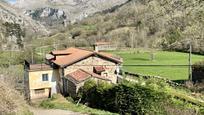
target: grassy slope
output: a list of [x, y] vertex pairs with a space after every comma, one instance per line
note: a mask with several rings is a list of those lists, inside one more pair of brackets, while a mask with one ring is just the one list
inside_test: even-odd
[[[122, 57], [124, 61], [124, 65], [130, 65], [134, 64], [139, 65], [177, 65], [175, 64], [184, 65], [188, 65], [188, 54], [186, 53], [175, 52], [159, 51], [155, 52], [155, 60], [151, 61], [150, 58], [150, 54], [146, 52], [134, 53], [130, 51], [116, 51], [112, 53], [114, 53]], [[168, 78], [172, 80], [180, 80], [187, 79], [188, 77], [188, 67], [168, 67], [164, 66], [160, 67], [156, 66], [123, 66], [123, 69], [127, 71], [132, 72], [149, 75], [154, 75]], [[192, 55], [192, 62], [194, 63], [198, 61], [204, 60], [204, 56], [198, 55]]]
[[77, 112], [88, 114], [97, 115], [118, 115], [115, 113], [113, 113], [101, 110], [91, 108], [81, 104], [77, 105], [77, 104], [67, 100], [63, 97], [60, 95], [54, 95], [52, 98], [44, 101], [40, 104], [41, 107], [49, 109], [55, 108], [56, 109], [68, 110], [72, 111]]

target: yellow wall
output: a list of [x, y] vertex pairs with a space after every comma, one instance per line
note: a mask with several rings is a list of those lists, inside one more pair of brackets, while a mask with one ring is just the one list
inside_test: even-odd
[[[57, 93], [56, 85], [58, 80], [58, 78], [55, 78], [58, 76], [57, 73], [58, 70], [42, 70], [38, 71], [29, 71], [29, 85], [30, 97], [31, 101], [33, 99], [44, 98], [48, 98], [49, 96], [49, 94]], [[42, 81], [42, 75], [44, 74], [48, 74], [48, 81]], [[37, 89], [43, 89], [44, 91], [44, 93], [35, 93], [36, 88]]]
[[[29, 75], [29, 88], [32, 89], [34, 89], [47, 88], [51, 87], [51, 82], [50, 84], [51, 78], [53, 75], [53, 70], [47, 70], [45, 71], [35, 71], [31, 72], [30, 70]], [[49, 77], [49, 81], [42, 81], [42, 74], [48, 74]]]

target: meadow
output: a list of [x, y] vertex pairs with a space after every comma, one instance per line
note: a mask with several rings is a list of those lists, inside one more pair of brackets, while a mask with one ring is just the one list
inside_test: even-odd
[[[143, 75], [148, 75], [164, 77], [173, 80], [184, 80], [188, 79], [188, 66], [154, 66], [157, 65], [188, 65], [188, 58], [189, 54], [187, 53], [176, 52], [162, 51], [154, 51], [154, 60], [151, 60], [150, 53], [149, 51], [139, 50], [125, 50], [123, 51], [113, 51], [112, 53], [119, 56], [123, 58], [123, 70], [125, 71], [142, 74]], [[194, 64], [196, 62], [204, 60], [204, 56], [192, 54], [192, 64]], [[138, 65], [136, 66], [133, 65]], [[145, 65], [143, 66], [140, 65]]]

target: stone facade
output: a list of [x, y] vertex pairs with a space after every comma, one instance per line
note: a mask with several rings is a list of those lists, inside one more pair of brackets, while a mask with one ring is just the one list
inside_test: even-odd
[[93, 72], [94, 65], [95, 66], [101, 65], [106, 67], [107, 68], [105, 72], [101, 73], [103, 74], [102, 77], [104, 74], [104, 77], [112, 81], [112, 83], [117, 83], [117, 75], [115, 73], [117, 66], [116, 64], [108, 60], [104, 59], [103, 59], [99, 57], [91, 56], [93, 57], [89, 57], [78, 62], [72, 65], [67, 67], [68, 68], [64, 68], [64, 75], [66, 75], [75, 71], [79, 69], [82, 69], [88, 71]]

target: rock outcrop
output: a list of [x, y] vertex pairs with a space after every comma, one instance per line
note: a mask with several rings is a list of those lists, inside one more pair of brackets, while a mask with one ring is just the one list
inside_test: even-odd
[[15, 5], [15, 7], [22, 9], [23, 9], [25, 14], [28, 15], [34, 19], [43, 23], [43, 25], [50, 26], [50, 25], [63, 24], [66, 26], [66, 24], [76, 22], [85, 18], [88, 16], [92, 15], [95, 13], [104, 11], [112, 8], [113, 7], [123, 4], [129, 1], [130, 0], [37, 0], [33, 1], [29, 0], [17, 0], [17, 2]]
[[[21, 10], [13, 7], [9, 4], [5, 2], [1, 1], [0, 2], [0, 40], [0, 48], [6, 49], [9, 47], [12, 49], [16, 49], [17, 46], [16, 45], [19, 41], [23, 42], [24, 38], [30, 34], [35, 35], [45, 35], [49, 34], [49, 32], [43, 25], [36, 21], [35, 21], [28, 16], [24, 15]], [[18, 30], [23, 31], [29, 33], [25, 35], [14, 34]], [[8, 27], [8, 26], [12, 26], [13, 27]], [[29, 39], [31, 38], [26, 38]], [[18, 38], [18, 42], [17, 40]]]

